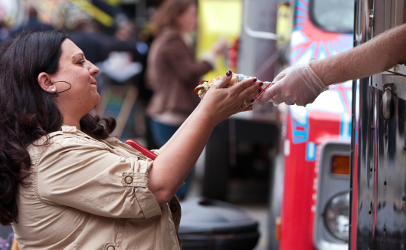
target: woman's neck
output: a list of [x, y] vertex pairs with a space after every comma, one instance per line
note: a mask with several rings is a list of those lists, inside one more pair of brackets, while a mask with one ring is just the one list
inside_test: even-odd
[[78, 120], [74, 118], [68, 116], [64, 116], [63, 120], [63, 124], [66, 125], [70, 126], [74, 126], [79, 130], [81, 129], [80, 124], [80, 120]]

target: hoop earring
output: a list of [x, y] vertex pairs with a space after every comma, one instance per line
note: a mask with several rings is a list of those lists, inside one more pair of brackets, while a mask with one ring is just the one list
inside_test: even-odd
[[58, 92], [56, 92], [55, 93], [56, 89], [52, 89], [52, 92], [54, 92], [53, 94], [55, 97], [58, 97], [60, 93], [66, 92], [67, 91], [71, 89], [71, 84], [69, 82], [65, 81], [57, 81], [50, 84], [54, 84], [58, 82], [63, 82], [68, 84], [69, 86], [69, 88], [65, 90]]

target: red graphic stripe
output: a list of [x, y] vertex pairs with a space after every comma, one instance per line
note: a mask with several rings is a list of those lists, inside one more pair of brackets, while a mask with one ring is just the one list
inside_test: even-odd
[[261, 92], [256, 96], [255, 96], [254, 100], [257, 100], [265, 91], [267, 89], [273, 85], [271, 82], [269, 85], [268, 85], [264, 88], [261, 87]]

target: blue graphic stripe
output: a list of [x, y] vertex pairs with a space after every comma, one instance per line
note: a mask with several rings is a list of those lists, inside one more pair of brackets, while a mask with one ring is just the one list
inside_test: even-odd
[[[348, 121], [345, 120], [345, 115], [347, 114], [343, 114], [341, 117], [340, 128], [340, 135], [341, 139], [350, 139], [351, 137], [351, 129], [352, 123], [351, 118], [348, 118]], [[348, 129], [344, 130], [345, 126]]]
[[348, 47], [341, 43], [336, 41], [333, 41], [333, 45], [340, 51], [338, 52], [344, 51], [349, 49]]
[[333, 55], [339, 52], [332, 46], [332, 44], [328, 41], [326, 42], [328, 50], [330, 53], [330, 55]]
[[307, 15], [307, 13], [300, 10], [296, 9], [295, 13], [295, 17], [296, 17], [300, 16], [305, 18]]
[[299, 49], [295, 49], [291, 52], [290, 59], [290, 60], [294, 60], [292, 59], [296, 58], [297, 55], [302, 51], [303, 51], [303, 48], [297, 48]]
[[308, 11], [308, 6], [301, 2], [302, 1], [297, 1], [297, 7], [299, 7], [303, 9]]
[[344, 36], [339, 36], [337, 39], [337, 41], [345, 45], [346, 46], [348, 46], [348, 48], [352, 48], [353, 46], [353, 41], [352, 36], [346, 36], [342, 35]]
[[299, 30], [303, 30], [303, 25], [299, 25], [295, 26], [295, 30], [294, 28], [295, 31]]
[[320, 42], [319, 45], [319, 50], [317, 55], [317, 59], [321, 59], [321, 54], [323, 54], [323, 52], [326, 57], [328, 56], [327, 49], [324, 42]]
[[311, 142], [308, 142], [306, 145], [306, 161], [315, 161], [316, 157], [316, 152], [317, 148], [315, 143]]
[[297, 17], [295, 21], [297, 23], [305, 23], [306, 19], [305, 18]]

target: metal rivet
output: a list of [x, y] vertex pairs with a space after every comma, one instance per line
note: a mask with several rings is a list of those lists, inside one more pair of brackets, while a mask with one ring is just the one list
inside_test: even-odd
[[374, 130], [376, 128], [373, 126], [371, 126], [371, 129]]
[[131, 184], [133, 181], [133, 177], [131, 176], [127, 176], [126, 178], [125, 176], [125, 181], [127, 184]]

